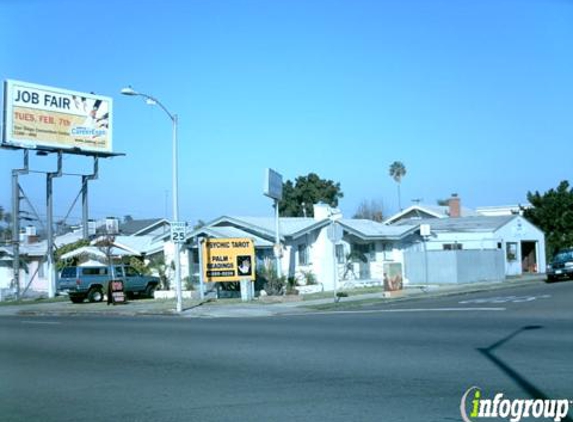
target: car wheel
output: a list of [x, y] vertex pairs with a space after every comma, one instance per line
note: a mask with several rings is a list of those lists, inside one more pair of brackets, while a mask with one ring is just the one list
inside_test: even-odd
[[145, 296], [149, 298], [153, 298], [154, 296], [154, 292], [157, 286], [154, 284], [148, 284], [146, 287], [144, 294]]
[[555, 281], [555, 277], [551, 276], [547, 276], [547, 283], [550, 283]]
[[101, 287], [94, 287], [89, 290], [88, 294], [88, 298], [89, 302], [93, 303], [96, 302], [100, 302], [102, 301], [104, 296], [103, 291]]
[[75, 304], [83, 303], [83, 302], [85, 298], [83, 297], [71, 296], [70, 299], [72, 303], [77, 303]]

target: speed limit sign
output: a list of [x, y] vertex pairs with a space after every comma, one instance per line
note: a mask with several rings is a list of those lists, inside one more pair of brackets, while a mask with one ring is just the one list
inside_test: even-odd
[[186, 228], [187, 226], [186, 222], [172, 222], [170, 223], [171, 227], [171, 241], [175, 243], [183, 243], [185, 242], [186, 234]]

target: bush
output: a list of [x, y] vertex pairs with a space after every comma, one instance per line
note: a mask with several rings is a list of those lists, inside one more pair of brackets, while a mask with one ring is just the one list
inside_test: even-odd
[[195, 289], [194, 284], [193, 286], [192, 280], [190, 276], [187, 276], [182, 280], [184, 289], [190, 291], [194, 291]]
[[261, 269], [258, 270], [256, 276], [256, 284], [262, 287], [269, 296], [278, 295], [282, 295], [285, 288], [287, 284], [287, 280], [285, 276], [277, 277], [275, 268], [270, 259], [265, 259], [264, 264]]
[[287, 295], [298, 295], [298, 291], [296, 290], [297, 282], [296, 278], [294, 277], [289, 277], [287, 281], [286, 292]]
[[314, 274], [311, 270], [307, 271], [303, 271], [301, 272], [304, 285], [316, 285], [319, 283], [318, 282], [315, 275]]

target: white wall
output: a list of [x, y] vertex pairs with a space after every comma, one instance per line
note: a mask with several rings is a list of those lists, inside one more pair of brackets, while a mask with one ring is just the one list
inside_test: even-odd
[[522, 274], [522, 255], [521, 242], [526, 241], [536, 242], [536, 259], [538, 272], [544, 273], [546, 269], [546, 262], [545, 237], [543, 232], [528, 221], [522, 217], [517, 217], [496, 232], [502, 243], [504, 254], [507, 258], [506, 248], [508, 242], [517, 242], [517, 259], [514, 261], [508, 261], [506, 258], [506, 275], [518, 275]]
[[13, 276], [13, 270], [11, 267], [5, 266], [7, 267], [1, 266], [0, 269], [0, 289], [10, 288], [10, 283]]
[[[464, 250], [494, 249], [498, 249], [500, 243], [504, 253], [505, 261], [505, 272], [507, 276], [521, 275], [523, 273], [522, 268], [522, 260], [521, 241], [528, 241], [536, 242], [536, 257], [538, 272], [544, 273], [546, 267], [545, 250], [545, 240], [543, 232], [542, 232], [522, 217], [518, 216], [496, 231], [484, 232], [444, 233], [436, 232], [432, 232], [432, 236], [426, 244], [428, 250], [443, 250], [443, 245], [448, 244], [457, 243], [461, 244]], [[517, 259], [511, 261], [507, 259], [507, 242], [513, 242], [517, 243]]]
[[473, 250], [478, 249], [497, 249], [497, 245], [500, 240], [493, 232], [482, 232], [448, 233], [432, 232], [431, 238], [426, 243], [427, 250], [443, 250], [443, 244], [452, 244], [457, 243], [462, 244], [463, 249], [469, 249]]
[[[182, 280], [190, 275], [189, 266], [189, 260], [188, 253], [187, 249], [182, 247], [180, 250], [180, 274]], [[174, 247], [172, 242], [165, 242], [163, 248], [164, 246], [164, 254], [166, 265], [173, 261], [174, 257]], [[171, 285], [174, 290], [175, 288], [174, 284], [172, 281]]]
[[[406, 283], [404, 264], [404, 252], [403, 248], [407, 248], [411, 246], [395, 241], [371, 241], [375, 245], [375, 249], [373, 255], [368, 253], [367, 257], [369, 260], [367, 263], [370, 275], [368, 279], [382, 282], [384, 278], [384, 264], [391, 263], [398, 263], [402, 265], [402, 276]], [[344, 264], [338, 264], [339, 280], [343, 285], [347, 280], [343, 280], [342, 277], [346, 270]], [[344, 245], [345, 254], [351, 252], [352, 242], [346, 238], [340, 244]], [[359, 270], [360, 264], [354, 263], [354, 272], [359, 278]]]
[[[300, 237], [288, 244], [285, 248], [284, 254], [281, 262], [284, 276], [291, 276], [299, 279], [303, 279], [303, 273], [310, 271], [314, 274], [318, 282], [323, 285], [324, 290], [333, 290], [334, 286], [333, 249], [333, 244], [328, 238], [326, 227]], [[309, 260], [308, 265], [299, 265], [299, 245], [308, 245], [309, 250], [308, 253]]]

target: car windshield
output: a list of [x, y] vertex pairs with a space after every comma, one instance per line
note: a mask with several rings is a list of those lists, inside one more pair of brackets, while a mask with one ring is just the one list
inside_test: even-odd
[[557, 262], [572, 261], [573, 261], [573, 251], [563, 251], [559, 253], [554, 257], [553, 261]]

